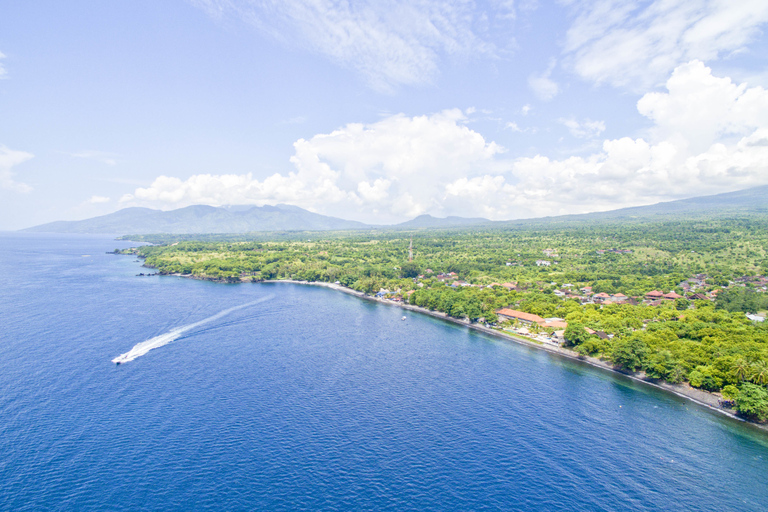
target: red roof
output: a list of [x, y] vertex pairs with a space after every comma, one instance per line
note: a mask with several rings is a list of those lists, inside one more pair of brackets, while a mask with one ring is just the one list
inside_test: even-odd
[[610, 295], [604, 292], [602, 292], [595, 295], [594, 294], [594, 298], [609, 298], [610, 296]]
[[664, 295], [661, 291], [655, 290], [650, 292], [649, 291], [646, 295], [647, 297], [651, 297], [658, 298], [663, 296]]
[[679, 295], [673, 291], [663, 295], [663, 298], [668, 299], [674, 299], [681, 298], [683, 297]]
[[497, 311], [496, 314], [512, 318], [516, 318], [521, 320], [530, 322], [539, 323], [544, 322], [543, 318], [537, 315], [526, 313], [521, 311], [513, 310], [506, 308], [504, 308]]

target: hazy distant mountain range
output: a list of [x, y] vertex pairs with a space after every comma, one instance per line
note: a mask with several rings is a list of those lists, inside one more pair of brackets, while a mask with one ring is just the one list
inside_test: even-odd
[[403, 229], [443, 228], [491, 225], [501, 227], [512, 225], [588, 221], [648, 219], [697, 215], [711, 215], [717, 213], [768, 213], [768, 185], [740, 191], [660, 203], [654, 205], [626, 208], [605, 212], [511, 221], [492, 221], [482, 218], [468, 218], [456, 217], [438, 218], [427, 215], [422, 215], [404, 223], [391, 226], [375, 226], [318, 214], [291, 205], [214, 207], [199, 205], [168, 211], [163, 211], [146, 208], [128, 208], [106, 215], [79, 221], [59, 221], [28, 228], [22, 231], [33, 232], [100, 234], [152, 234], [241, 233], [271, 231], [314, 231], [368, 229], [376, 228]]
[[345, 220], [313, 213], [298, 207], [287, 205], [241, 207], [216, 207], [201, 205], [196, 205], [169, 211], [164, 211], [136, 207], [128, 208], [106, 215], [79, 221], [59, 221], [29, 228], [23, 231], [42, 232], [104, 234], [142, 234], [165, 233], [180, 234], [203, 233], [242, 233], [256, 231], [308, 230], [312, 231], [360, 229], [369, 227], [361, 222]]

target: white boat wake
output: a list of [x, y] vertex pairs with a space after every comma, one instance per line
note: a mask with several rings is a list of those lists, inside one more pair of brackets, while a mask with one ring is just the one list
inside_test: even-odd
[[175, 328], [168, 332], [157, 336], [137, 344], [129, 351], [111, 360], [113, 363], [120, 364], [126, 363], [146, 354], [152, 350], [164, 346], [177, 339], [183, 334], [193, 329], [221, 318], [234, 311], [248, 307], [267, 301], [274, 296], [271, 295], [260, 299], [224, 310], [212, 316], [197, 322], [183, 326]]

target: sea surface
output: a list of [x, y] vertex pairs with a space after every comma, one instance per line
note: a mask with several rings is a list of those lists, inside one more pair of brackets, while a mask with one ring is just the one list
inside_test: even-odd
[[[655, 389], [575, 362], [467, 330], [443, 321], [317, 287], [285, 284], [224, 285], [172, 277], [136, 277], [143, 269], [134, 257], [105, 254], [132, 243], [97, 237], [5, 233], [0, 235], [0, 510], [580, 510], [705, 510], [728, 511], [768, 510], [768, 434]], [[111, 361], [142, 343], [122, 365]]]

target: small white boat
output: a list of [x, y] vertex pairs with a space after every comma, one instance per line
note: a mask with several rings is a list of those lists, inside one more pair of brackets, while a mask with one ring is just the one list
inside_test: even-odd
[[406, 316], [404, 316], [400, 319], [403, 321], [405, 321], [406, 320]]

